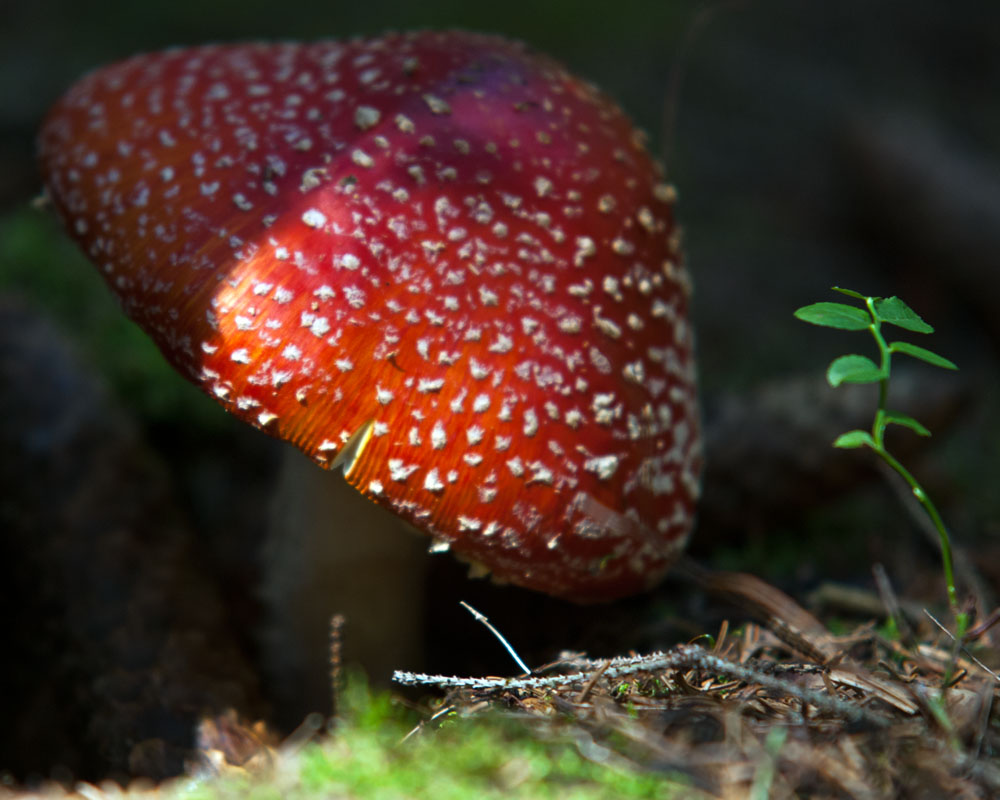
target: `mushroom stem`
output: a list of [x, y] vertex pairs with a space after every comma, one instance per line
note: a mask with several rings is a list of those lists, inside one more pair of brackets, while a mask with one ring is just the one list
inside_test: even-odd
[[263, 639], [264, 655], [280, 721], [296, 725], [306, 713], [330, 709], [328, 637], [331, 616], [338, 613], [345, 615], [344, 660], [363, 665], [374, 684], [388, 683], [394, 669], [420, 662], [424, 580], [426, 569], [426, 546], [402, 520], [371, 502], [346, 483], [340, 470], [324, 471], [297, 450], [287, 448], [272, 502], [264, 555], [265, 575], [262, 589], [267, 609]]

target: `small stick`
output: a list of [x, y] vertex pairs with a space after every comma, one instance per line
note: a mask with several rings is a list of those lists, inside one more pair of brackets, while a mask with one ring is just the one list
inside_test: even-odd
[[966, 641], [973, 641], [982, 636], [1000, 621], [1000, 609], [994, 609], [984, 620], [973, 627], [966, 634]]
[[925, 615], [959, 648], [961, 652], [995, 680], [1000, 682], [1000, 675], [990, 669], [981, 661], [972, 654], [961, 642], [956, 639], [955, 635], [926, 609], [924, 610]]
[[[611, 658], [603, 674], [610, 678], [650, 671], [689, 669], [699, 669], [726, 675], [749, 684], [756, 683], [766, 689], [778, 691], [827, 711], [845, 716], [849, 720], [868, 723], [880, 727], [887, 725], [888, 720], [855, 703], [822, 693], [712, 654], [694, 645], [679, 645], [669, 651], [629, 657]], [[587, 662], [589, 671], [542, 677], [500, 678], [467, 678], [394, 671], [393, 681], [405, 685], [436, 685], [443, 688], [482, 690], [544, 689], [575, 684], [584, 685], [605, 662]], [[864, 691], [870, 690], [863, 684], [856, 687]]]
[[600, 678], [607, 670], [611, 664], [610, 660], [605, 660], [598, 668], [586, 683], [580, 692], [576, 702], [580, 704], [584, 703], [587, 699]]
[[979, 759], [982, 753], [983, 744], [988, 730], [993, 707], [994, 693], [990, 688], [988, 684], [984, 684], [979, 693], [979, 697], [981, 705], [974, 740], [974, 746], [970, 755], [974, 759]]
[[900, 606], [899, 601], [884, 566], [880, 563], [876, 563], [872, 568], [876, 588], [888, 616], [894, 621], [896, 629], [905, 645], [911, 649], [916, 646], [916, 640], [912, 629], [905, 617]]
[[343, 614], [337, 613], [332, 616], [330, 620], [329, 640], [330, 646], [329, 657], [332, 718], [336, 717], [339, 710], [339, 699], [342, 688], [342, 661], [343, 631], [346, 619]]
[[454, 710], [454, 706], [449, 705], [440, 709], [435, 713], [426, 721], [422, 720], [404, 736], [400, 743], [400, 744], [404, 743], [424, 728], [425, 724], [433, 722], [441, 717], [446, 715]]
[[729, 623], [728, 619], [723, 619], [716, 640], [714, 647], [712, 648], [712, 652], [717, 655], [723, 655], [725, 641], [729, 630]]
[[530, 674], [532, 671], [519, 656], [514, 649], [501, 633], [489, 622], [488, 618], [470, 605], [464, 601], [460, 601], [460, 605], [464, 607], [498, 639], [521, 669], [524, 674]]

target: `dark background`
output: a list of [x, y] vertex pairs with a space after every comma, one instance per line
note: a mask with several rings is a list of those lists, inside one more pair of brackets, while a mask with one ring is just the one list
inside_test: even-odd
[[[973, 552], [989, 579], [1000, 577], [1000, 495], [997, 490], [1000, 304], [1000, 4], [993, 1], [851, 0], [832, 4], [782, 0], [707, 3], [624, 0], [613, 2], [407, 2], [120, 0], [101, 2], [0, 0], [0, 292], [54, 319], [82, 359], [104, 377], [166, 467], [181, 505], [219, 578], [235, 628], [252, 632], [256, 616], [260, 502], [277, 460], [273, 442], [236, 424], [170, 372], [144, 338], [123, 322], [96, 274], [60, 235], [54, 221], [30, 205], [41, 188], [33, 160], [33, 136], [48, 105], [82, 72], [139, 51], [218, 40], [347, 37], [415, 27], [457, 27], [507, 34], [548, 52], [616, 98], [650, 138], [678, 189], [687, 257], [695, 282], [695, 322], [706, 424], [710, 429], [723, 407], [753, 395], [761, 385], [799, 375], [820, 375], [832, 356], [870, 345], [801, 325], [790, 316], [796, 307], [827, 298], [834, 283], [879, 295], [899, 294], [939, 331], [927, 345], [961, 364], [961, 377], [930, 373], [931, 386], [960, 380], [962, 405], [915, 466], [941, 502], [958, 541]], [[877, 486], [871, 493], [752, 530], [706, 521], [693, 547], [698, 556], [763, 574], [795, 592], [832, 578], [868, 585], [871, 560], [887, 560], [905, 589], [913, 586], [904, 549], [927, 550], [889, 491]], [[579, 628], [518, 631], [519, 594], [482, 591], [483, 611], [527, 648], [576, 647]], [[453, 671], [456, 642], [481, 634], [450, 598], [437, 611], [431, 662]], [[655, 606], [664, 616], [689, 608], [685, 589], [667, 588]], [[495, 672], [510, 668], [499, 656], [479, 665]], [[780, 495], [764, 503], [802, 505]]]
[[[917, 154], [908, 179], [919, 181], [935, 162], [924, 139], [932, 139], [995, 192], [1000, 144], [1000, 13], [993, 2], [846, 1], [835, 6], [779, 0], [710, 3], [625, 0], [616, 3], [526, 2], [483, 4], [452, 2], [206, 2], [172, 1], [77, 3], [68, 0], [3, 1], [0, 11], [0, 215], [17, 215], [38, 190], [31, 141], [46, 107], [83, 71], [139, 51], [216, 40], [341, 37], [414, 27], [459, 27], [508, 34], [549, 52], [615, 96], [650, 137], [680, 191], [689, 260], [697, 281], [697, 314], [704, 386], [709, 390], [824, 363], [825, 351], [809, 358], [800, 346], [803, 331], [785, 326], [787, 310], [821, 297], [833, 279], [871, 293], [900, 293], [944, 331], [969, 323], [941, 292], [960, 283], [945, 252], [927, 253], [926, 219], [893, 217], [900, 210], [873, 195], [872, 186], [886, 183], [864, 158], [876, 146]], [[0, 253], [7, 276], [22, 253], [5, 237]], [[967, 186], [983, 201], [984, 186]], [[997, 221], [984, 216], [981, 228]]]

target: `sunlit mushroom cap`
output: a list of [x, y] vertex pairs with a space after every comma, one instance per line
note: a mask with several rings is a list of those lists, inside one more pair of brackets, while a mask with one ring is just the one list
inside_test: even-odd
[[343, 42], [207, 46], [139, 56], [84, 77], [53, 108], [40, 135], [41, 161], [48, 190], [68, 230], [96, 264], [130, 316], [145, 329], [176, 368], [237, 417], [297, 446], [323, 466], [340, 466], [357, 490], [432, 536], [436, 546], [485, 567], [499, 580], [578, 600], [608, 599], [641, 590], [660, 578], [691, 530], [700, 459], [686, 273], [679, 256], [672, 194], [628, 119], [609, 99], [553, 61], [505, 39], [458, 32], [425, 32]]

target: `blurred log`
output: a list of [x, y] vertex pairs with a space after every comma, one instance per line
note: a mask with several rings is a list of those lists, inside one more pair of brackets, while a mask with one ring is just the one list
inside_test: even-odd
[[202, 569], [197, 541], [177, 510], [163, 468], [145, 448], [132, 421], [51, 325], [24, 307], [0, 300], [0, 571], [0, 603], [5, 642], [0, 678], [5, 700], [0, 739], [0, 767], [23, 779], [51, 776], [78, 779], [144, 775], [156, 778], [178, 773], [194, 745], [200, 716], [233, 708], [243, 714], [259, 712], [255, 677], [227, 628], [226, 610]]
[[[839, 450], [830, 446], [838, 435], [852, 429], [870, 429], [877, 404], [876, 386], [845, 385], [833, 390], [822, 376], [789, 378], [765, 383], [742, 394], [719, 397], [705, 412], [706, 466], [695, 547], [709, 546], [721, 536], [761, 531], [790, 520], [872, 479], [875, 462], [869, 452]], [[936, 432], [957, 418], [970, 394], [967, 381], [950, 373], [945, 381], [929, 370], [893, 370], [891, 406], [911, 415]], [[906, 431], [889, 441], [889, 449], [904, 460], [926, 445], [926, 441]]]

